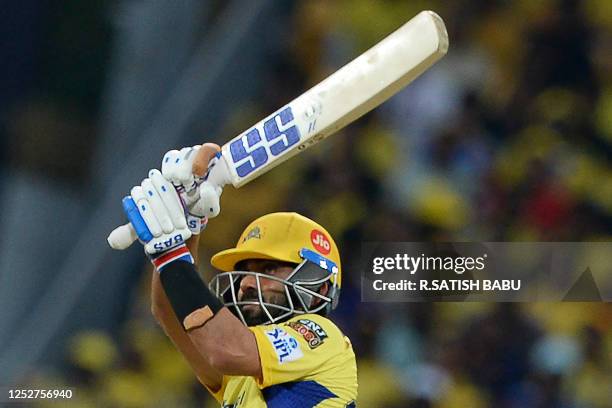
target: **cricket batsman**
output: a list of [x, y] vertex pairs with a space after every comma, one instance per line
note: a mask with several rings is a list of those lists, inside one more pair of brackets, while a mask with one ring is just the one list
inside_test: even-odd
[[202, 174], [214, 166], [219, 156], [219, 145], [207, 144], [168, 152], [162, 161], [162, 171], [154, 170], [123, 200], [124, 210], [154, 267], [152, 283], [152, 313], [163, 329], [186, 359], [199, 380], [224, 408], [337, 407], [354, 407], [357, 394], [356, 360], [350, 341], [326, 315], [337, 306], [341, 285], [341, 267], [338, 249], [330, 234], [319, 224], [297, 213], [272, 213], [257, 219], [247, 226], [234, 247], [215, 254], [210, 261], [220, 271], [207, 286], [198, 274], [197, 250], [200, 234], [207, 222], [197, 191]]

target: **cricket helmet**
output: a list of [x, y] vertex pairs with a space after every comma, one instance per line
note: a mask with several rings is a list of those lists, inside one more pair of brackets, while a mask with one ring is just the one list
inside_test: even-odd
[[[262, 216], [248, 225], [241, 235], [235, 247], [219, 252], [212, 257], [211, 264], [223, 272], [216, 275], [210, 283], [211, 290], [246, 324], [240, 308], [245, 305], [254, 304], [259, 305], [268, 319], [265, 323], [276, 323], [287, 319], [297, 314], [312, 313], [326, 314], [337, 306], [341, 285], [341, 266], [338, 248], [326, 229], [317, 223], [297, 213], [280, 212]], [[244, 271], [237, 271], [236, 266], [243, 260], [260, 259], [292, 263], [296, 265], [293, 271], [284, 279], [258, 272]], [[264, 301], [260, 282], [261, 278], [279, 281], [283, 284], [288, 305], [277, 305]], [[251, 275], [255, 277], [258, 295], [258, 300], [239, 301], [237, 296], [241, 278]], [[328, 283], [327, 292], [323, 295], [319, 290]]]

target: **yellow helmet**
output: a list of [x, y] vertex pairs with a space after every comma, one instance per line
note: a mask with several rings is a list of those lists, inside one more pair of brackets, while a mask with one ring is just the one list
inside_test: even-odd
[[[238, 312], [240, 303], [236, 297], [236, 282], [246, 274], [258, 275], [254, 272], [234, 271], [239, 262], [250, 259], [266, 259], [297, 264], [293, 272], [285, 279], [277, 279], [286, 285], [291, 305], [278, 317], [269, 312], [270, 308], [280, 308], [276, 305], [260, 304], [268, 316], [270, 322], [276, 322], [300, 313], [325, 313], [337, 306], [341, 283], [341, 266], [338, 248], [328, 231], [317, 223], [297, 213], [279, 212], [260, 217], [247, 226], [241, 235], [235, 247], [219, 252], [212, 257], [211, 264], [225, 273], [219, 274], [211, 282], [211, 288], [217, 291], [217, 295], [225, 301], [226, 305], [235, 307]], [[329, 282], [327, 295], [321, 295], [317, 292], [325, 282]], [[310, 307], [314, 298], [321, 299], [314, 309]], [[226, 284], [220, 284], [223, 279]]]

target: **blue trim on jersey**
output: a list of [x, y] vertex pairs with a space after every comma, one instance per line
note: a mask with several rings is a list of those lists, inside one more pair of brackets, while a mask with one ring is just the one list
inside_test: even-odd
[[313, 408], [322, 401], [331, 398], [338, 397], [328, 389], [314, 381], [301, 381], [299, 382], [292, 382], [279, 384], [268, 387], [262, 390], [262, 392], [268, 408], [284, 408], [288, 407], [295, 408]]
[[139, 211], [136, 204], [130, 195], [123, 198], [122, 203], [124, 212], [132, 225], [136, 233], [140, 240], [146, 243], [152, 240], [153, 236], [146, 224]]
[[356, 408], [356, 406], [355, 402], [351, 402], [346, 408]]

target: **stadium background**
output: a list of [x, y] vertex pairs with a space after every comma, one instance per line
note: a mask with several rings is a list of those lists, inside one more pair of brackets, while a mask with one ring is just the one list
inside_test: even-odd
[[[202, 260], [233, 243], [244, 226], [255, 217], [276, 210], [297, 210], [326, 226], [339, 242], [344, 264], [343, 295], [334, 319], [353, 341], [358, 359], [361, 407], [610, 407], [612, 310], [606, 303], [477, 304], [473, 303], [361, 304], [357, 263], [361, 241], [572, 241], [609, 240], [612, 222], [612, 5], [606, 0], [484, 1], [237, 1], [231, 2], [25, 1], [4, 3], [0, 19], [0, 182], [0, 385], [18, 384], [30, 387], [73, 387], [78, 398], [65, 405], [121, 407], [214, 406], [150, 316], [147, 296], [150, 271], [139, 248], [120, 253], [108, 250], [104, 237], [122, 219], [119, 200], [170, 148], [209, 141], [221, 143], [296, 96], [381, 39], [423, 8], [437, 11], [447, 23], [451, 46], [447, 57], [406, 90], [337, 135], [244, 188], [224, 191], [221, 216], [210, 223], [201, 247]], [[205, 261], [201, 271], [208, 279], [213, 272]]]

